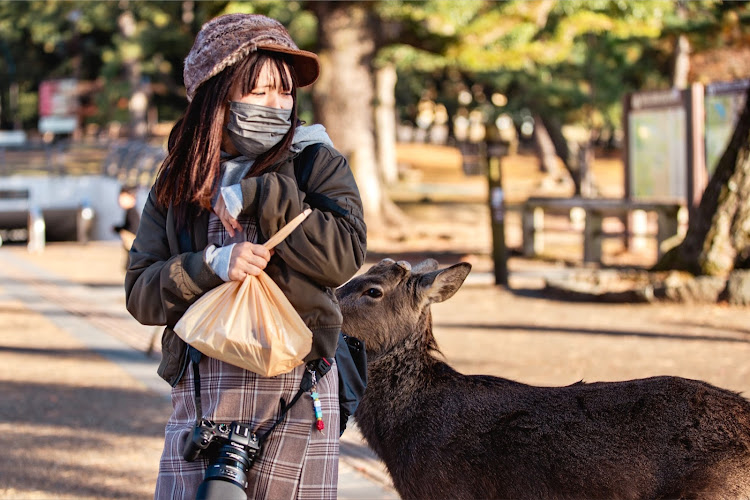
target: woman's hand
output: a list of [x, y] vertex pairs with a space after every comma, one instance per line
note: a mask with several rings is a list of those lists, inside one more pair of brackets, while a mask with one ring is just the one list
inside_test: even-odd
[[234, 244], [231, 255], [228, 272], [228, 276], [230, 280], [243, 280], [249, 275], [257, 276], [265, 267], [273, 254], [273, 250], [269, 250], [265, 246], [248, 242]]
[[230, 237], [234, 237], [235, 233], [235, 229], [241, 231], [242, 228], [238, 221], [231, 215], [227, 209], [223, 196], [220, 191], [216, 203], [213, 208], [215, 213], [219, 218]]

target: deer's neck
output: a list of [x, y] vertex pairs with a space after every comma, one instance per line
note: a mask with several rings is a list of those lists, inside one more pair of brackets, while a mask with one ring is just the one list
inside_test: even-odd
[[402, 341], [396, 343], [392, 348], [373, 359], [368, 365], [368, 376], [374, 385], [374, 390], [384, 395], [392, 393], [394, 401], [407, 398], [431, 383], [433, 378], [433, 373], [437, 366], [444, 364], [436, 358], [437, 346], [433, 336], [431, 315], [428, 308], [418, 322], [413, 332]]
[[[435, 357], [434, 342], [426, 341], [417, 335], [368, 363], [368, 383], [365, 395], [356, 413], [357, 423], [365, 437], [376, 452], [383, 458], [389, 447], [388, 440], [400, 434], [404, 428], [413, 424], [421, 419], [424, 402], [442, 384], [443, 374], [453, 369]], [[431, 324], [421, 333], [432, 339]], [[376, 448], [381, 445], [385, 447], [382, 451]]]
[[430, 384], [433, 372], [436, 366], [443, 363], [435, 357], [434, 351], [426, 346], [422, 342], [411, 339], [373, 360], [368, 366], [368, 389], [372, 385], [375, 391], [383, 393], [393, 393], [402, 397], [393, 399], [402, 399], [404, 395], [412, 394]]

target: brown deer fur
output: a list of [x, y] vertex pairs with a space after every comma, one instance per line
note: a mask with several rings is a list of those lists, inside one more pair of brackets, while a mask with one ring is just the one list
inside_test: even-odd
[[336, 291], [344, 316], [343, 331], [367, 342], [369, 377], [366, 393], [354, 417], [369, 445], [384, 462], [402, 498], [445, 499], [569, 499], [750, 498], [750, 402], [736, 394], [699, 381], [669, 376], [611, 383], [578, 383], [565, 387], [536, 387], [497, 377], [459, 374], [436, 356], [437, 348], [433, 334], [429, 305], [450, 298], [462, 284], [472, 266], [461, 263], [440, 271], [434, 261], [427, 261], [411, 270], [409, 263], [386, 259]]

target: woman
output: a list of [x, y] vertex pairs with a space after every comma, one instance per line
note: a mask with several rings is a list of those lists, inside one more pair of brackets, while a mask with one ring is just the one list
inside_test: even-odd
[[[193, 371], [189, 368], [188, 346], [171, 330], [188, 307], [209, 290], [226, 281], [266, 272], [278, 285], [313, 333], [313, 347], [305, 361], [334, 357], [342, 317], [332, 290], [350, 278], [364, 262], [366, 233], [358, 190], [345, 158], [333, 148], [323, 126], [298, 127], [296, 88], [314, 83], [319, 71], [317, 55], [298, 49], [281, 23], [260, 15], [229, 14], [205, 23], [185, 61], [184, 76], [189, 104], [182, 119], [171, 132], [169, 151], [144, 209], [125, 281], [128, 311], [142, 323], [165, 325], [159, 374], [172, 385], [173, 412], [167, 424], [156, 494], [157, 498], [194, 498], [205, 472], [207, 460], [185, 461], [181, 452], [197, 421]], [[336, 497], [338, 453], [338, 395], [336, 366], [316, 384], [326, 430], [316, 431], [312, 398], [302, 396], [268, 437], [248, 474], [247, 496], [251, 498], [332, 498]], [[202, 417], [218, 422], [239, 421], [257, 433], [268, 431], [280, 413], [280, 399], [290, 402], [299, 388], [305, 365], [270, 379], [202, 355], [199, 364]], [[271, 253], [260, 245], [308, 206], [295, 178], [294, 159], [307, 145], [319, 143], [306, 189], [335, 202], [335, 213], [317, 209]]]

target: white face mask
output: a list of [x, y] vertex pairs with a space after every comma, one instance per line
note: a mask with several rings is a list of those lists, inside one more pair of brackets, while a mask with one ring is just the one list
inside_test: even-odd
[[291, 128], [291, 109], [280, 109], [235, 101], [231, 101], [230, 106], [230, 112], [229, 121], [226, 127], [229, 137], [233, 144], [243, 156], [253, 159], [268, 151], [282, 140], [284, 136]]

